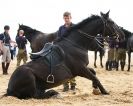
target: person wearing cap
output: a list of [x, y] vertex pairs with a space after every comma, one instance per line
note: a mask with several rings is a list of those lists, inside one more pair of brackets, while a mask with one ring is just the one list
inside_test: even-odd
[[[65, 12], [63, 15], [63, 17], [65, 24], [59, 27], [58, 34], [57, 35], [57, 39], [63, 38], [64, 36], [64, 35], [68, 29], [74, 25], [71, 21], [72, 17], [71, 18], [71, 13], [69, 12]], [[76, 82], [74, 77], [73, 79], [72, 79], [69, 81], [63, 84], [64, 88], [63, 90], [64, 92], [69, 90], [69, 83], [71, 86], [70, 90], [71, 88], [71, 90], [75, 90]]]
[[24, 64], [25, 64], [27, 60], [27, 52], [26, 47], [27, 41], [25, 37], [24, 36], [24, 31], [23, 30], [19, 30], [17, 37], [16, 35], [16, 40], [18, 49], [17, 60], [17, 67], [20, 66], [21, 61], [22, 59]]
[[11, 40], [9, 33], [10, 27], [7, 25], [5, 25], [4, 28], [4, 33], [0, 34], [0, 50], [2, 54], [2, 70], [4, 75], [7, 75], [8, 74], [8, 70], [10, 63], [11, 59], [10, 48], [10, 43], [13, 42], [15, 42]]

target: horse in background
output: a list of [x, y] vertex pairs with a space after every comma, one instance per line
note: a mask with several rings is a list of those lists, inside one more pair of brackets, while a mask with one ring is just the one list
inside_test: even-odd
[[25, 25], [20, 25], [19, 23], [19, 26], [18, 31], [22, 29], [23, 31], [24, 29], [24, 35], [26, 38], [30, 43], [30, 45], [32, 52], [37, 52], [41, 50], [42, 50], [42, 49], [46, 43], [51, 42], [56, 39], [57, 35], [57, 32], [51, 33], [47, 34], [49, 33], [44, 33], [40, 31], [37, 30]]
[[[43, 46], [46, 48], [42, 49], [39, 53], [33, 53], [32, 56], [34, 57], [38, 56], [39, 57], [34, 60], [29, 62], [19, 67], [15, 70], [10, 78], [8, 85], [7, 94], [5, 95], [10, 96], [14, 96], [21, 99], [30, 98], [46, 98], [46, 90], [60, 85], [68, 80], [77, 76], [80, 76], [89, 79], [93, 82], [92, 85], [94, 89], [98, 89], [103, 94], [108, 94], [108, 93], [103, 86], [96, 76], [96, 72], [91, 68], [87, 68], [88, 62], [88, 49], [92, 47], [90, 43], [92, 37], [94, 40], [96, 34], [100, 33], [104, 36], [108, 35], [113, 36], [117, 36], [118, 33], [123, 39], [125, 35], [122, 35], [120, 30], [116, 24], [109, 18], [109, 11], [105, 14], [101, 13], [101, 16], [94, 15], [90, 17], [89, 17], [78, 24], [71, 28], [66, 32], [65, 37], [55, 42], [54, 41], [54, 45], [50, 44]], [[49, 77], [51, 77], [53, 81], [49, 83]], [[48, 95], [51, 96], [53, 95]]]
[[132, 33], [129, 31], [123, 28], [121, 28], [125, 35], [125, 39], [127, 44], [127, 48], [128, 60], [128, 70], [126, 71], [130, 71], [130, 67], [131, 59], [131, 52], [133, 52], [133, 33]]
[[97, 68], [96, 62], [97, 58], [97, 52], [99, 52], [100, 60], [100, 64], [102, 69], [103, 67], [102, 59], [105, 54], [104, 43], [104, 39], [102, 35], [99, 34], [95, 37], [96, 41], [97, 47], [94, 52], [94, 59], [95, 57], [94, 61], [95, 59], [94, 63], [94, 67]]

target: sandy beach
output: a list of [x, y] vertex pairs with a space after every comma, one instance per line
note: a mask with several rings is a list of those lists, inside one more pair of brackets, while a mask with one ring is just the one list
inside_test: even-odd
[[[62, 85], [53, 89], [59, 92], [62, 98], [39, 99], [35, 99], [21, 100], [14, 97], [5, 97], [0, 99], [0, 106], [133, 106], [133, 67], [131, 67], [131, 71], [129, 72], [125, 71], [127, 70], [127, 63], [124, 71], [115, 71], [116, 70], [110, 71], [106, 71], [105, 68], [106, 67], [102, 68], [99, 66], [99, 56], [97, 62], [98, 68], [95, 68], [96, 72], [97, 72], [97, 76], [103, 85], [107, 90], [110, 94], [111, 95], [96, 95], [92, 94], [92, 90], [93, 90], [91, 81], [84, 78], [78, 77], [76, 77], [77, 86], [76, 87], [76, 94], [75, 94], [71, 91], [66, 92], [62, 92]], [[9, 75], [2, 75], [2, 70], [0, 65], [0, 96], [2, 96], [6, 91], [8, 83], [9, 80], [11, 75], [15, 69], [16, 65], [16, 59], [12, 61], [10, 66], [9, 69]], [[89, 54], [89, 59], [92, 60], [88, 66], [89, 67], [93, 67], [93, 54], [91, 51]], [[103, 60], [104, 65], [106, 61], [106, 60], [105, 56]]]

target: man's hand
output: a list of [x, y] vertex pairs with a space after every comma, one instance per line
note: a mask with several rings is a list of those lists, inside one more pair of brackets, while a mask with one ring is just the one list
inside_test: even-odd
[[0, 50], [0, 56], [3, 55], [3, 50]]

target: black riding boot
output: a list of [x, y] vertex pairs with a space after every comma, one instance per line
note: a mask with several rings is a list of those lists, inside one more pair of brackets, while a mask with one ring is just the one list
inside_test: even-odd
[[3, 75], [6, 75], [6, 69], [5, 64], [6, 63], [2, 62], [2, 67]]
[[8, 74], [8, 70], [10, 63], [6, 63], [5, 72], [7, 74]]
[[68, 91], [69, 89], [69, 84], [70, 83], [66, 82], [62, 85], [64, 86], [63, 91], [64, 92]]
[[121, 70], [123, 71], [124, 70], [125, 62], [121, 62]]
[[119, 63], [117, 62], [115, 62], [115, 67], [117, 72], [118, 71]]
[[108, 70], [109, 62], [110, 61], [106, 61], [106, 70]]
[[109, 61], [109, 71], [113, 70], [112, 69], [112, 61]]

